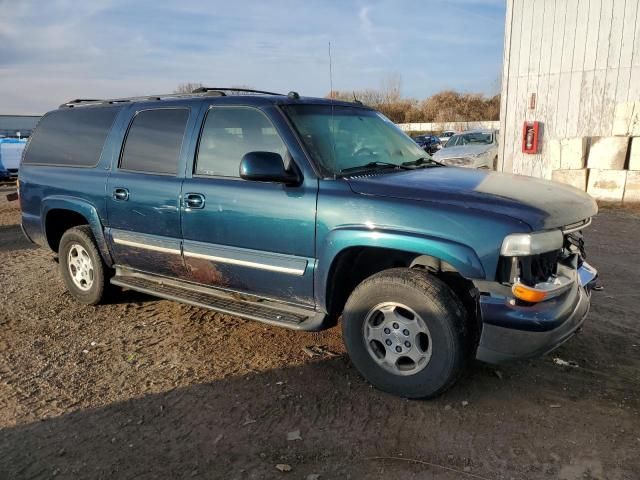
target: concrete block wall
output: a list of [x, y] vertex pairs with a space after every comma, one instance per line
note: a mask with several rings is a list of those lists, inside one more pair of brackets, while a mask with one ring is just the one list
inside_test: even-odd
[[613, 170], [622, 170], [624, 169], [629, 140], [627, 137], [596, 137], [591, 139], [591, 144], [588, 161], [588, 168], [594, 169]]
[[576, 138], [565, 138], [560, 141], [561, 149], [560, 153], [561, 155], [560, 163], [563, 170], [575, 170], [584, 168], [587, 149], [587, 138], [578, 137]]
[[607, 202], [622, 202], [624, 194], [627, 174], [627, 170], [613, 170], [589, 169], [587, 192], [595, 198]]
[[631, 142], [629, 162], [629, 170], [635, 171], [640, 170], [640, 137], [634, 137]]
[[628, 170], [626, 179], [625, 188], [623, 196], [623, 203], [640, 203], [640, 170]]
[[583, 191], [586, 191], [587, 185], [587, 169], [581, 169], [579, 170], [554, 170], [552, 173], [552, 180], [570, 185]]
[[621, 108], [615, 113], [619, 117], [616, 129], [622, 135], [607, 137], [582, 137], [551, 140], [548, 146], [551, 158], [552, 169], [552, 180], [564, 183], [587, 192], [598, 200], [606, 202], [627, 203], [640, 203], [640, 136], [621, 136], [636, 133], [636, 129], [640, 129], [640, 105], [636, 115], [635, 103], [625, 109]]

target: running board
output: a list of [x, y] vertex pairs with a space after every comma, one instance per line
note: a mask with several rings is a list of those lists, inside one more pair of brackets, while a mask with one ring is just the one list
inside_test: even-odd
[[111, 278], [111, 284], [159, 297], [213, 310], [219, 312], [290, 329], [309, 331], [314, 331], [322, 329], [325, 318], [325, 314], [313, 310], [251, 296], [215, 289], [154, 275], [144, 273], [116, 266], [116, 275]]

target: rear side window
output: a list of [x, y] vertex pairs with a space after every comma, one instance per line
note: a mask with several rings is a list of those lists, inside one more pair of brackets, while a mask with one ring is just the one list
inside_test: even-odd
[[178, 161], [187, 122], [189, 115], [189, 110], [184, 108], [163, 108], [165, 109], [145, 110], [140, 112], [134, 117], [128, 132], [122, 154], [120, 165], [121, 169], [152, 173], [169, 174], [176, 174]]
[[82, 167], [88, 167], [97, 165], [106, 139], [116, 116], [121, 107], [82, 108], [82, 107], [57, 110], [49, 113], [41, 119], [30, 140], [24, 159], [24, 164], [43, 164]]
[[255, 151], [263, 151], [279, 153], [284, 159], [287, 150], [286, 147], [268, 118], [261, 111], [248, 107], [214, 107], [208, 113], [203, 128], [198, 150], [195, 173], [201, 175], [239, 177], [239, 168], [242, 157], [247, 153]]

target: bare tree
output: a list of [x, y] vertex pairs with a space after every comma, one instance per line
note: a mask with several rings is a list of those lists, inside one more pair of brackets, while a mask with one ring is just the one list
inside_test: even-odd
[[395, 73], [388, 75], [382, 79], [381, 84], [380, 90], [383, 98], [382, 101], [384, 103], [390, 103], [399, 101], [401, 98], [401, 91], [402, 79], [401, 74]]
[[200, 88], [204, 86], [202, 83], [198, 82], [188, 82], [186, 83], [182, 83], [178, 85], [174, 91], [174, 93], [192, 93], [195, 89]]
[[397, 123], [414, 122], [439, 122], [499, 120], [500, 94], [488, 98], [482, 94], [462, 93], [451, 90], [441, 91], [421, 101], [411, 98], [403, 98], [400, 93], [400, 83], [398, 77], [392, 81], [384, 81], [381, 90], [370, 89], [351, 91], [332, 91], [326, 96], [337, 100], [350, 101], [357, 100], [380, 111], [393, 121]]

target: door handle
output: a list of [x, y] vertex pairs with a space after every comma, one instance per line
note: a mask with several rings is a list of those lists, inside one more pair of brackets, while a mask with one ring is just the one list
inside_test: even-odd
[[198, 193], [187, 193], [184, 197], [184, 201], [183, 203], [185, 208], [192, 209], [203, 209], [205, 205], [205, 195]]
[[115, 200], [122, 201], [127, 201], [129, 198], [129, 191], [125, 188], [115, 188], [113, 191], [113, 197]]

